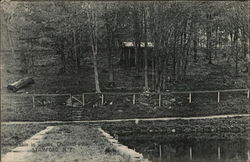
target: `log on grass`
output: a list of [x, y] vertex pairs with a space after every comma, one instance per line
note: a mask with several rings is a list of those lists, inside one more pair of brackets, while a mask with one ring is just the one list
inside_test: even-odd
[[7, 88], [8, 89], [14, 92], [15, 92], [20, 89], [25, 87], [31, 84], [34, 84], [35, 83], [33, 79], [29, 77], [27, 77], [22, 79], [21, 79], [13, 83], [8, 85]]

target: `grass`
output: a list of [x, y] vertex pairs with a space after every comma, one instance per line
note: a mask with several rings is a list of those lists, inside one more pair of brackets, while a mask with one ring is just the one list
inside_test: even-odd
[[[9, 93], [6, 89], [8, 83], [11, 83], [27, 75], [34, 78], [36, 84], [19, 91], [19, 93], [67, 93], [80, 94], [83, 92], [95, 92], [93, 69], [92, 64], [83, 64], [79, 74], [72, 71], [64, 74], [58, 74], [59, 65], [36, 66], [33, 72], [28, 74], [23, 74], [16, 69], [20, 69], [21, 64], [19, 58], [12, 58], [8, 55], [4, 56], [2, 75], [2, 92]], [[227, 62], [225, 58], [216, 58], [217, 60], [213, 60], [213, 64], [207, 64], [206, 55], [203, 51], [198, 52], [199, 59], [198, 63], [190, 63], [187, 70], [187, 75], [185, 79], [177, 82], [173, 80], [167, 84], [167, 89], [172, 90], [209, 90], [222, 89], [245, 88], [247, 83], [247, 73], [242, 73], [240, 70], [239, 76], [234, 76], [234, 64], [231, 62]], [[114, 81], [118, 87], [125, 87], [125, 91], [133, 91], [139, 88], [141, 92], [144, 85], [143, 70], [140, 73], [140, 78], [135, 77], [136, 75], [136, 70], [132, 68], [119, 67], [118, 65], [114, 65]], [[108, 91], [107, 87], [108, 83], [108, 74], [107, 72], [108, 68], [107, 60], [104, 55], [100, 55], [99, 60], [99, 79], [102, 91]], [[172, 71], [168, 70], [166, 74], [170, 75]], [[244, 66], [241, 61], [238, 66]], [[151, 76], [149, 76], [149, 82], [151, 85]], [[172, 69], [170, 63], [168, 69]]]
[[8, 152], [19, 145], [25, 140], [29, 138], [38, 132], [46, 128], [46, 125], [38, 125], [32, 124], [28, 124], [26, 125], [1, 125], [1, 155], [6, 153]]
[[[126, 160], [115, 151], [112, 146], [107, 140], [96, 128], [92, 126], [74, 125], [61, 125], [57, 126], [45, 135], [42, 141], [41, 141], [32, 148], [33, 156], [28, 158], [31, 161], [44, 161], [46, 158], [46, 161], [100, 161], [105, 162], [114, 161], [118, 162]], [[30, 124], [23, 125], [1, 125], [1, 155], [5, 154], [22, 143], [22, 142], [38, 132], [46, 128], [46, 125]], [[48, 151], [49, 149], [55, 151]]]
[[[166, 137], [172, 138], [170, 137], [178, 138], [180, 137], [188, 139], [197, 138], [204, 139], [202, 138], [211, 139], [229, 139], [236, 138], [249, 139], [250, 127], [249, 123], [250, 119], [247, 117], [239, 117], [235, 118], [213, 119], [191, 120], [155, 121], [139, 121], [138, 125], [134, 122], [114, 123], [107, 124], [109, 123], [102, 124], [103, 129], [111, 134], [115, 134], [119, 136], [123, 136], [125, 138], [130, 135], [140, 135], [141, 137], [151, 135], [149, 134], [154, 134], [155, 136], [164, 134], [165, 138]], [[173, 133], [173, 129], [175, 130]]]
[[[249, 113], [249, 108], [250, 100], [246, 98], [246, 94], [240, 93], [221, 93], [220, 103], [217, 103], [217, 93], [213, 94], [192, 94], [192, 103], [188, 103], [187, 95], [172, 95], [162, 96], [162, 103], [160, 108], [158, 104], [158, 96], [156, 95], [149, 96], [141, 95], [136, 95], [136, 104], [132, 105], [132, 95], [128, 96], [117, 95], [115, 96], [104, 96], [105, 100], [104, 106], [101, 103], [101, 99], [96, 96], [90, 96], [86, 95], [85, 98], [86, 106], [82, 107], [72, 107], [66, 106], [66, 98], [61, 99], [57, 98], [53, 98], [53, 100], [46, 100], [46, 106], [38, 103], [44, 99], [36, 98], [36, 107], [34, 108], [30, 105], [23, 103], [26, 100], [19, 99], [20, 102], [16, 105], [3, 104], [1, 116], [3, 121], [41, 121], [64, 120], [93, 120], [110, 119], [133, 118], [143, 118], [166, 117], [173, 117], [178, 116], [182, 117], [195, 116], [224, 115], [222, 114], [242, 114]], [[75, 100], [74, 104], [76, 104]]]
[[[36, 97], [36, 108], [32, 107], [32, 98], [13, 98], [1, 99], [1, 116], [3, 121], [35, 121], [58, 120], [87, 120], [127, 118], [155, 117], [178, 116], [202, 116], [206, 115], [235, 114], [249, 113], [248, 105], [250, 104], [248, 99], [246, 99], [246, 94], [239, 94], [221, 93], [221, 102], [217, 104], [217, 94], [192, 94], [192, 104], [188, 103], [187, 95], [178, 95], [162, 96], [162, 106], [158, 107], [158, 96], [136, 96], [136, 105], [132, 105], [132, 96], [105, 96], [105, 105], [100, 105], [101, 99], [97, 96], [85, 96], [86, 107], [80, 108], [65, 107], [67, 98], [56, 99], [58, 98], [43, 99]], [[233, 89], [238, 88], [246, 88], [247, 77], [247, 73], [242, 73], [238, 76], [234, 76], [233, 65], [222, 58], [212, 64], [207, 64], [205, 57], [205, 53], [199, 52], [199, 59], [198, 63], [190, 63], [188, 69], [186, 79], [177, 82], [173, 80], [167, 84], [167, 89], [176, 91], [199, 90]], [[93, 70], [90, 64], [82, 66], [81, 73], [77, 74], [73, 73], [67, 73], [63, 75], [56, 74], [56, 66], [51, 67], [51, 71], [46, 74], [44, 68], [49, 68], [49, 65], [44, 67], [36, 67], [34, 73], [28, 74], [35, 79], [36, 83], [26, 88], [19, 91], [18, 93], [65, 93], [80, 94], [84, 92], [94, 91], [94, 81]], [[114, 65], [115, 79], [116, 85], [125, 89], [116, 89], [108, 90], [106, 86], [108, 82], [107, 60], [100, 57], [99, 68], [99, 73], [100, 83], [102, 91], [142, 91], [143, 83], [143, 71], [140, 72], [141, 78], [135, 78], [136, 72], [134, 68], [128, 69]], [[6, 85], [26, 75], [12, 69], [18, 68], [13, 60], [8, 64], [6, 63], [12, 59], [6, 57], [5, 64], [3, 71], [3, 87], [1, 92], [11, 93], [6, 91]], [[51, 101], [47, 104], [41, 105], [42, 100]], [[6, 69], [13, 71], [5, 73]], [[81, 116], [79, 119], [73, 116]], [[176, 101], [170, 102], [171, 98]], [[167, 74], [171, 74], [170, 70]]]

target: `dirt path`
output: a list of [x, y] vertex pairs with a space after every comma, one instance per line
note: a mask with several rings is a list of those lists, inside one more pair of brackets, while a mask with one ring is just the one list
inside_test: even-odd
[[174, 117], [156, 118], [142, 118], [124, 119], [104, 120], [94, 120], [76, 121], [53, 121], [35, 122], [21, 122], [23, 121], [17, 122], [1, 122], [2, 125], [22, 124], [63, 124], [80, 123], [107, 123], [118, 122], [135, 121], [135, 122], [142, 121], [161, 121], [178, 120], [194, 120], [211, 119], [226, 118], [243, 117], [250, 117], [250, 114], [230, 114], [226, 115], [216, 115], [208, 116], [190, 117]]
[[[22, 143], [21, 145], [5, 155], [2, 159], [3, 162], [16, 162], [47, 161], [83, 161], [99, 161], [103, 162], [106, 161], [125, 161], [125, 159], [112, 149], [113, 145], [109, 143], [105, 137], [101, 136], [101, 132], [99, 132], [96, 128], [85, 126], [59, 125], [61, 126], [50, 126], [36, 134], [29, 139]], [[107, 153], [107, 149], [112, 151], [108, 152]]]

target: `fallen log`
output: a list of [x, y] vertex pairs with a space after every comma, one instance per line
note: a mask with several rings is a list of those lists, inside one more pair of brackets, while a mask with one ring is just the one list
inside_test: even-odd
[[29, 77], [27, 77], [22, 79], [21, 79], [13, 83], [8, 85], [7, 88], [8, 89], [14, 92], [15, 92], [20, 89], [25, 87], [31, 84], [34, 84], [35, 83], [33, 79]]

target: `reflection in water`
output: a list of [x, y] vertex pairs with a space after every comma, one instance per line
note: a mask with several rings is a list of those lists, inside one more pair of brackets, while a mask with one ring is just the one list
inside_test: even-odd
[[162, 161], [187, 161], [191, 160], [198, 161], [215, 161], [213, 160], [220, 161], [247, 161], [249, 152], [248, 141], [245, 139], [204, 139], [196, 138], [188, 139], [182, 138], [164, 137], [163, 135], [155, 137], [151, 135], [146, 136], [132, 135], [134, 136], [119, 137], [119, 141], [124, 144], [131, 148], [136, 150], [138, 152], [143, 153], [144, 157], [155, 162]]

